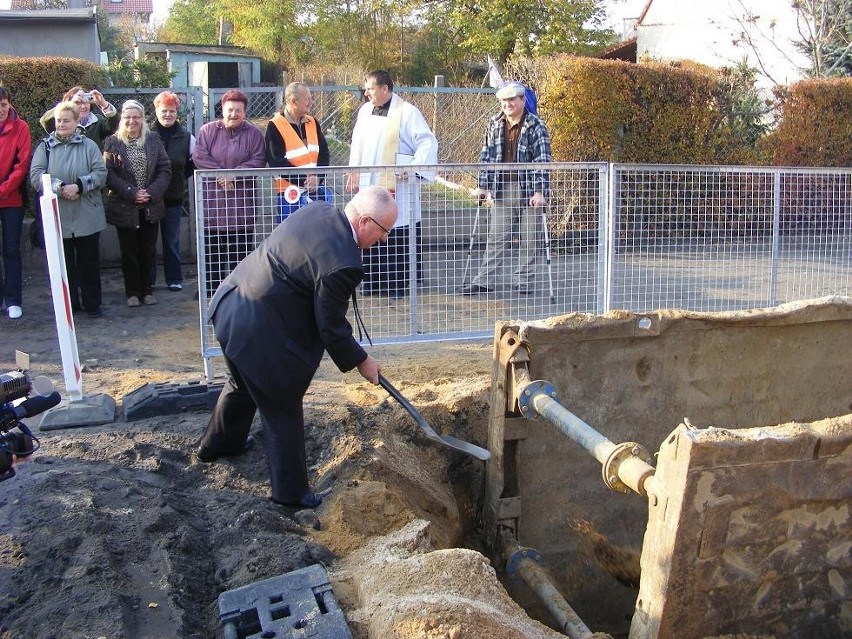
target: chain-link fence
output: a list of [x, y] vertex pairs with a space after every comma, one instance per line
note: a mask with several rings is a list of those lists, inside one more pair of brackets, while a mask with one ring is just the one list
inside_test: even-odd
[[111, 88], [103, 90], [104, 97], [120, 111], [124, 101], [130, 99], [139, 101], [145, 108], [147, 121], [152, 124], [156, 119], [153, 101], [157, 94], [167, 90], [176, 94], [181, 102], [178, 114], [179, 121], [194, 135], [204, 123], [204, 93], [200, 87], [182, 88]]
[[[469, 163], [478, 161], [487, 119], [500, 111], [492, 89], [395, 87], [395, 93], [418, 108], [429, 123], [438, 140], [439, 158], [440, 163]], [[313, 103], [311, 113], [318, 121], [329, 143], [331, 154], [331, 166], [345, 166], [348, 162], [350, 141], [358, 109], [364, 101], [359, 87], [326, 86], [311, 88]], [[282, 105], [284, 91], [283, 87], [241, 89], [249, 98], [248, 119], [264, 131], [269, 120]], [[227, 89], [211, 89], [208, 98], [207, 111], [221, 116], [221, 99]]]
[[[375, 344], [491, 336], [496, 320], [532, 320], [573, 311], [599, 313], [618, 308], [638, 312], [664, 308], [709, 311], [745, 309], [828, 295], [849, 296], [852, 279], [852, 170], [554, 163], [549, 165], [440, 165], [421, 169], [438, 175], [434, 181], [412, 178], [397, 182], [397, 201], [410, 201], [415, 193], [420, 197], [420, 223], [402, 232], [396, 228], [389, 244], [365, 255], [368, 276], [358, 292], [360, 312]], [[270, 234], [282, 218], [304, 201], [288, 204], [297, 194], [277, 193], [273, 178], [295, 174], [295, 170], [261, 169], [251, 171], [197, 171], [196, 182], [200, 296], [205, 361], [220, 354], [206, 313], [207, 304], [219, 280], [248, 252]], [[205, 227], [205, 184], [223, 176], [248, 181], [255, 197], [246, 224], [225, 234]], [[341, 209], [351, 196], [346, 189], [347, 168], [323, 169], [329, 199]], [[545, 174], [549, 196], [546, 208], [527, 208], [526, 183], [534, 170]], [[473, 194], [482, 168], [497, 172], [493, 199], [481, 201]], [[356, 171], [394, 171], [394, 167], [358, 167]]]
[[[439, 142], [439, 162], [444, 163], [470, 163], [478, 161], [487, 120], [500, 111], [492, 89], [395, 87], [395, 93], [416, 106], [428, 121]], [[345, 166], [348, 162], [351, 136], [358, 109], [363, 101], [361, 90], [355, 86], [311, 86], [313, 100], [312, 115], [318, 120], [330, 146], [331, 166]], [[199, 86], [183, 89], [172, 89], [181, 99], [179, 119], [194, 135], [204, 123], [221, 117], [221, 98], [228, 89], [212, 89], [205, 95]], [[254, 87], [241, 89], [249, 98], [247, 119], [265, 132], [268, 122], [281, 107], [284, 96], [284, 87]], [[145, 105], [149, 123], [154, 121], [153, 99], [162, 89], [145, 89], [113, 88], [104, 90], [104, 94], [119, 110], [124, 100], [133, 98]]]

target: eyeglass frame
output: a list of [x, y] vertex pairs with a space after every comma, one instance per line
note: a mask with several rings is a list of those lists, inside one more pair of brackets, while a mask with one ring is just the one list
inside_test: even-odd
[[382, 229], [384, 233], [384, 236], [388, 237], [391, 231], [391, 230], [385, 227], [374, 218], [373, 217], [368, 215], [369, 216], [364, 216], [366, 217], [372, 221]]

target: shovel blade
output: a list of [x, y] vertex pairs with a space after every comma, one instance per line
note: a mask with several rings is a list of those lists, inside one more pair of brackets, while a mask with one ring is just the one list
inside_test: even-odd
[[411, 416], [427, 437], [432, 441], [463, 453], [468, 454], [482, 461], [487, 461], [492, 456], [488, 450], [448, 435], [441, 435], [432, 428], [425, 419], [403, 395], [383, 376], [379, 374], [379, 383], [394, 399], [398, 401]]

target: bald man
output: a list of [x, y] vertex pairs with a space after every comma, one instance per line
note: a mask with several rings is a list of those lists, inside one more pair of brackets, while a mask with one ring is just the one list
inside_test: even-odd
[[355, 368], [370, 382], [377, 385], [380, 366], [356, 341], [346, 317], [350, 298], [365, 275], [361, 251], [387, 239], [388, 230], [394, 226], [398, 214], [394, 197], [384, 187], [372, 186], [358, 192], [342, 211], [323, 201], [310, 203], [292, 214], [222, 282], [210, 303], [210, 314], [230, 375], [218, 399], [196, 455], [204, 464], [245, 452], [254, 443], [248, 432], [257, 409], [264, 420], [263, 435], [271, 481], [271, 501], [292, 508], [316, 508], [322, 501], [322, 495], [311, 491], [308, 480], [304, 440], [303, 398], [326, 350], [342, 373]]

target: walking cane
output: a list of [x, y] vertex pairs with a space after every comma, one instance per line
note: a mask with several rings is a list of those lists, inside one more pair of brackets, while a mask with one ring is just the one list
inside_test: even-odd
[[[476, 213], [471, 233], [468, 249], [466, 263], [462, 278], [462, 287], [467, 282], [467, 278], [470, 270], [472, 259], [472, 253], [477, 231], [479, 220], [479, 207], [483, 205], [481, 199], [477, 206]], [[453, 190], [462, 191], [474, 196], [477, 192], [477, 189], [467, 188], [460, 184], [445, 179], [440, 176], [436, 176], [435, 182]]]
[[550, 247], [550, 241], [547, 222], [546, 207], [543, 207], [541, 215], [542, 219], [545, 244], [546, 260], [548, 272], [549, 291], [550, 303], [554, 305], [556, 301], [554, 293], [553, 284]]
[[479, 206], [477, 206], [474, 222], [472, 228], [467, 254], [466, 263], [462, 278], [462, 285], [466, 284], [472, 260], [472, 253], [478, 227], [480, 210]]

